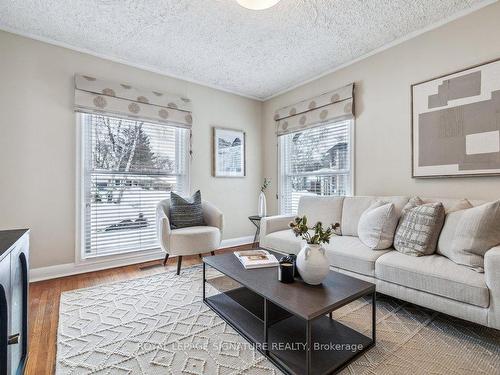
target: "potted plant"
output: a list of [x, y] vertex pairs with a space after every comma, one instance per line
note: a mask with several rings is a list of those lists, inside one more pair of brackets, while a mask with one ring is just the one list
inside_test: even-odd
[[322, 245], [329, 242], [332, 235], [336, 235], [335, 231], [340, 227], [340, 223], [336, 223], [324, 228], [321, 222], [317, 222], [314, 226], [308, 228], [307, 221], [307, 216], [296, 217], [289, 225], [296, 237], [300, 237], [307, 242], [297, 256], [296, 266], [298, 271], [304, 282], [313, 285], [321, 284], [326, 277], [329, 271], [329, 262], [326, 256], [325, 251]]

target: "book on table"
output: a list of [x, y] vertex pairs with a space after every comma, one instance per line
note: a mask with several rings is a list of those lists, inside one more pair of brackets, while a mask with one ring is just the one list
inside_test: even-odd
[[251, 269], [258, 268], [273, 267], [278, 265], [279, 263], [275, 256], [271, 254], [265, 250], [248, 250], [244, 251], [233, 252], [235, 255], [242, 264], [245, 269]]

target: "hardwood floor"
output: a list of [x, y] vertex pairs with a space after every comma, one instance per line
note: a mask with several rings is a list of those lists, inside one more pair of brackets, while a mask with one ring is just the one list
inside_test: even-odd
[[[41, 374], [45, 375], [54, 373], [56, 356], [57, 329], [58, 325], [59, 301], [62, 292], [118, 281], [151, 275], [163, 272], [176, 270], [177, 258], [170, 258], [164, 268], [161, 260], [82, 274], [32, 283], [30, 285], [29, 317], [30, 321], [29, 356], [25, 374]], [[201, 263], [199, 255], [183, 257], [182, 266], [186, 267]], [[250, 244], [238, 247], [230, 248], [217, 251], [217, 254], [252, 248]], [[209, 257], [210, 254], [203, 254]]]

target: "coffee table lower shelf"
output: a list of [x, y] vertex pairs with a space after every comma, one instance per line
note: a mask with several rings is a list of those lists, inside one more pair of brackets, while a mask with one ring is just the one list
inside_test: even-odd
[[205, 303], [255, 347], [283, 372], [296, 375], [303, 374], [330, 374], [340, 370], [355, 358], [375, 344], [372, 338], [368, 337], [345, 325], [326, 316], [322, 316], [310, 321], [312, 349], [310, 356], [310, 365], [309, 373], [307, 368], [306, 333], [306, 320], [292, 314], [267, 300], [268, 317], [267, 344], [265, 338], [264, 307], [264, 298], [244, 287], [204, 298]]

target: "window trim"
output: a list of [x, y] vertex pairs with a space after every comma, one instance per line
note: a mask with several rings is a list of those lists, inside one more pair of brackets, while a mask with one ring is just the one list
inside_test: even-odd
[[[282, 209], [283, 205], [283, 187], [284, 173], [282, 165], [284, 151], [281, 144], [280, 136], [276, 136], [277, 164], [277, 179], [278, 183], [277, 190], [277, 196], [276, 196], [278, 204], [277, 210], [278, 214], [283, 215], [285, 214]], [[355, 196], [356, 192], [355, 177], [355, 144], [356, 146], [355, 137], [355, 120], [353, 117], [349, 122], [348, 130], [350, 139], [350, 183], [351, 189], [349, 196]], [[329, 175], [342, 174], [342, 171], [337, 171], [327, 174]], [[314, 171], [309, 173], [304, 173], [304, 175], [315, 175]], [[333, 121], [320, 126], [325, 126], [338, 121]]]
[[[84, 199], [85, 191], [85, 161], [83, 155], [86, 140], [84, 134], [82, 123], [82, 116], [86, 113], [76, 112], [75, 117], [76, 136], [75, 159], [76, 165], [75, 172], [75, 185], [76, 189], [75, 200], [75, 254], [74, 263], [75, 267], [83, 267], [94, 264], [100, 264], [113, 263], [118, 261], [129, 260], [128, 264], [136, 263], [153, 259], [161, 259], [165, 256], [163, 251], [159, 246], [152, 248], [142, 250], [128, 251], [118, 254], [110, 254], [98, 256], [90, 256], [84, 257], [85, 245], [84, 235], [85, 227], [85, 203]], [[191, 192], [192, 153], [188, 149], [188, 154], [186, 180], [187, 189]], [[192, 130], [189, 129], [188, 147], [191, 148]], [[112, 117], [118, 117], [111, 114], [103, 114]]]

